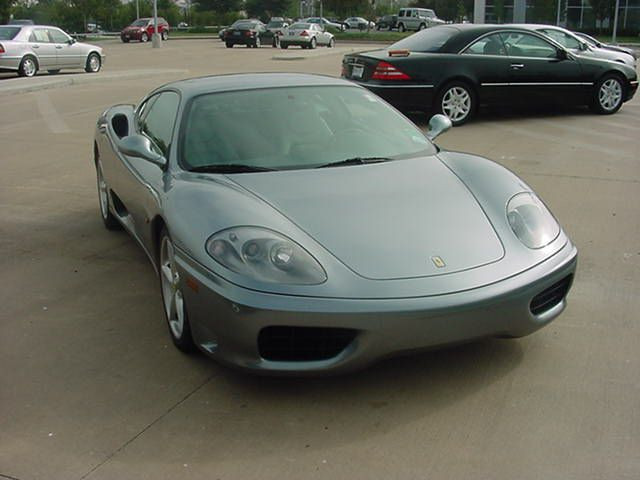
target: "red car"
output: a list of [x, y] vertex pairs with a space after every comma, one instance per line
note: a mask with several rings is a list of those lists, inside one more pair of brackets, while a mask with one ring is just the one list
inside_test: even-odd
[[[122, 31], [120, 35], [123, 42], [127, 43], [131, 40], [137, 40], [142, 42], [146, 42], [151, 38], [154, 31], [154, 18], [140, 18], [124, 29]], [[163, 18], [158, 16], [158, 30], [163, 40], [167, 40], [169, 32], [169, 23]]]

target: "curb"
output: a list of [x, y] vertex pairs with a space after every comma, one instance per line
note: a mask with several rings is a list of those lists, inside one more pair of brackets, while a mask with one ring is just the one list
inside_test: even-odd
[[3, 80], [0, 84], [0, 97], [45, 90], [60, 88], [73, 85], [79, 85], [109, 81], [118, 78], [130, 79], [145, 78], [158, 75], [186, 73], [189, 70], [181, 69], [166, 69], [164, 70], [148, 70], [132, 72], [111, 72], [104, 74], [90, 74], [82, 73], [65, 75], [65, 77], [48, 80], [43, 79], [38, 83], [38, 77], [29, 79], [24, 79], [20, 78]]

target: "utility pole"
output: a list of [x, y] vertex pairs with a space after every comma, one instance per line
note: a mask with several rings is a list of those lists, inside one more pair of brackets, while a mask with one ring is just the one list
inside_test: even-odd
[[161, 48], [161, 37], [158, 31], [158, 27], [157, 4], [157, 0], [153, 0], [153, 7], [154, 27], [154, 31], [152, 37], [152, 48]]
[[615, 44], [616, 42], [617, 30], [618, 18], [619, 6], [620, 0], [616, 0], [615, 9], [614, 19], [612, 37], [612, 43]]
[[556, 25], [559, 26], [560, 24], [561, 3], [562, 0], [558, 0], [557, 7], [557, 12]]
[[140, 18], [139, 13], [139, 0], [136, 0], [136, 19], [139, 19]]

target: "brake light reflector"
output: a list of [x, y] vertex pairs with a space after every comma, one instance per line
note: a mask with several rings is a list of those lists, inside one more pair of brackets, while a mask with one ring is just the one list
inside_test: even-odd
[[377, 64], [375, 71], [372, 76], [372, 79], [381, 80], [409, 80], [412, 78], [406, 74], [387, 62], [382, 61]]
[[305, 37], [309, 36], [309, 33], [305, 30], [299, 34], [301, 35], [299, 36]]
[[5, 50], [3, 46], [2, 45], [1, 43], [0, 46], [0, 54], [5, 53]]

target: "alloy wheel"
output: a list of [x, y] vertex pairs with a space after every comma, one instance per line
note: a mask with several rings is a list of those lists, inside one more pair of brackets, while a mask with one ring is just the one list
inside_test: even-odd
[[614, 110], [618, 105], [622, 97], [622, 88], [620, 82], [614, 78], [610, 78], [603, 83], [600, 88], [598, 94], [598, 100], [602, 108], [606, 111]]
[[89, 68], [91, 72], [98, 72], [100, 68], [100, 60], [98, 56], [94, 54], [92, 54], [89, 59]]
[[109, 212], [108, 205], [108, 188], [103, 176], [102, 169], [100, 162], [97, 162], [97, 183], [100, 209], [102, 217], [106, 220], [108, 216]]
[[167, 318], [172, 335], [177, 339], [181, 339], [185, 326], [185, 316], [184, 301], [180, 285], [180, 278], [175, 263], [174, 248], [171, 241], [168, 236], [164, 236], [161, 246], [160, 269], [161, 282], [163, 301]]
[[459, 122], [465, 119], [469, 114], [472, 107], [470, 93], [464, 88], [459, 86], [455, 86], [447, 90], [442, 99], [442, 112], [454, 122]]
[[25, 76], [30, 77], [34, 76], [37, 70], [37, 68], [34, 60], [30, 58], [26, 58], [23, 62], [23, 69]]

